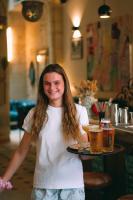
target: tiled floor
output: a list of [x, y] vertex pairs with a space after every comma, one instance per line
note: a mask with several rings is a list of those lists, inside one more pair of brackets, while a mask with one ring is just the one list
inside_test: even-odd
[[[13, 190], [9, 191], [5, 191], [1, 193], [0, 194], [0, 200], [30, 200], [30, 196], [32, 188], [32, 182], [34, 170], [35, 160], [35, 147], [32, 147], [26, 159], [22, 165], [13, 177], [11, 181], [12, 181], [14, 187]], [[11, 142], [2, 144], [0, 144], [0, 175], [3, 173], [11, 157], [11, 156], [17, 147], [18, 143], [19, 143], [21, 138], [23, 134], [22, 131], [20, 134], [19, 130], [16, 130], [11, 132], [10, 137]]]

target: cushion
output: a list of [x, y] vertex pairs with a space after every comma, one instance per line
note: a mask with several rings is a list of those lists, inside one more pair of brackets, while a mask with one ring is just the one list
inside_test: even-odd
[[100, 189], [106, 187], [110, 185], [112, 181], [112, 177], [111, 179], [110, 175], [107, 174], [102, 172], [84, 172], [84, 183], [86, 188], [91, 189]]

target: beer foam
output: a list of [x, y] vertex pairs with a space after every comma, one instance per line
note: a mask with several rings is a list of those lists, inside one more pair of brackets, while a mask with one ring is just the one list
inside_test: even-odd
[[91, 127], [90, 130], [90, 132], [102, 132], [103, 129], [102, 129], [98, 127]]
[[112, 127], [107, 127], [103, 128], [103, 130], [114, 130], [114, 128]]
[[88, 126], [89, 129], [95, 128], [93, 129], [99, 129], [99, 125], [92, 125], [94, 124]]

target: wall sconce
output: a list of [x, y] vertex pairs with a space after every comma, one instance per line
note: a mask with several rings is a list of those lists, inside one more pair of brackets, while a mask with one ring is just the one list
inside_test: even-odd
[[44, 49], [37, 51], [36, 57], [37, 69], [37, 79], [39, 82], [39, 78], [44, 68], [49, 62], [49, 52], [47, 48], [44, 48]]
[[36, 57], [37, 62], [40, 63], [45, 63], [46, 57], [46, 55], [44, 54], [38, 54]]
[[72, 38], [75, 39], [81, 38], [81, 33], [79, 29], [79, 27], [77, 27], [73, 26], [72, 29], [73, 33]]
[[80, 30], [79, 31], [79, 26], [73, 26], [72, 29], [73, 32], [71, 44], [71, 58], [74, 59], [82, 59], [83, 55], [83, 41]]
[[109, 18], [112, 11], [110, 7], [109, 6], [105, 4], [105, 0], [104, 3], [104, 4], [98, 8], [98, 13], [100, 18]]
[[38, 50], [36, 57], [36, 61], [41, 64], [42, 63], [46, 64], [48, 60], [48, 49], [44, 49], [39, 51]]
[[43, 11], [43, 3], [42, 1], [30, 0], [24, 0], [26, 1], [22, 1], [22, 14], [25, 19], [31, 22], [35, 22], [39, 20], [41, 18]]
[[6, 27], [7, 19], [5, 16], [0, 16], [0, 30], [2, 30]]

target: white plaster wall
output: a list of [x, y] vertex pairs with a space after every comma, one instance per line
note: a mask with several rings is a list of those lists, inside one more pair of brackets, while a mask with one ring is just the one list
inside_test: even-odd
[[[16, 49], [16, 61], [10, 64], [10, 98], [24, 98], [35, 99], [37, 91], [37, 81], [35, 86], [32, 87], [29, 82], [29, 78], [28, 75], [30, 62], [33, 61], [37, 71], [36, 57], [37, 51], [44, 48], [49, 48], [49, 63], [57, 62], [63, 65], [67, 72], [70, 81], [72, 86], [79, 84], [81, 79], [86, 79], [86, 27], [88, 23], [94, 22], [98, 20], [98, 16], [97, 12], [98, 8], [104, 1], [90, 0], [70, 0], [65, 4], [60, 5], [58, 4], [47, 3], [44, 7], [44, 12], [42, 17], [39, 21], [35, 23], [27, 22], [23, 19], [19, 11], [14, 18], [12, 14], [11, 24], [14, 24], [15, 28], [18, 28], [16, 32], [17, 40], [14, 46]], [[75, 15], [79, 15], [81, 19], [80, 28], [83, 38], [83, 46], [84, 50], [82, 59], [74, 60], [71, 59], [71, 48], [72, 26], [72, 21]], [[123, 15], [128, 13], [132, 14], [133, 6], [133, 1], [131, 0], [124, 1], [118, 0], [112, 0], [107, 2], [112, 9], [112, 17]], [[73, 92], [74, 95], [74, 89]]]
[[25, 71], [26, 62], [25, 57], [26, 59], [25, 44], [26, 46], [25, 37], [25, 22], [21, 14], [17, 12], [10, 12], [8, 15], [8, 27], [9, 25], [12, 29], [13, 37], [13, 47], [12, 45], [13, 53], [13, 58], [11, 62], [9, 64], [10, 73], [9, 76], [9, 95], [10, 99], [21, 99], [26, 98], [27, 94], [26, 85], [26, 69]]
[[[36, 58], [38, 51], [47, 47], [48, 46], [47, 41], [48, 41], [47, 36], [48, 38], [47, 29], [47, 21], [46, 21], [43, 16], [42, 19], [39, 21], [34, 23], [26, 22], [26, 47], [25, 45], [26, 53], [26, 62], [27, 84], [27, 98], [30, 99], [36, 99], [37, 90], [38, 80], [38, 73], [37, 75], [38, 68], [37, 70], [38, 66], [36, 60]], [[35, 84], [32, 86], [30, 83], [29, 75], [29, 71], [30, 63], [32, 62], [34, 63], [35, 71]]]
[[[63, 25], [64, 33], [63, 41], [64, 47], [64, 62], [63, 64], [69, 76], [69, 78], [73, 89], [73, 85], [75, 85], [79, 84], [81, 79], [86, 79], [86, 31], [86, 27], [88, 23], [92, 23], [99, 20], [97, 12], [99, 6], [103, 4], [103, 1], [91, 0], [69, 0], [65, 6], [64, 7], [64, 27]], [[71, 32], [72, 22], [73, 16], [77, 14], [81, 17], [81, 21], [80, 28], [83, 38], [84, 48], [84, 52], [83, 59], [76, 60], [72, 60], [71, 57], [71, 42], [72, 30]], [[109, 1], [105, 1], [112, 9], [112, 17], [119, 16], [126, 14], [131, 14], [132, 16], [133, 6], [133, 1], [131, 0], [122, 1], [120, 0], [113, 0]], [[109, 94], [105, 94], [105, 95], [110, 96], [110, 92]], [[133, 70], [133, 62], [132, 64], [132, 72]]]
[[[15, 99], [36, 99], [38, 84], [39, 75], [38, 77], [39, 66], [36, 61], [37, 52], [43, 49], [48, 49], [49, 53], [49, 63], [57, 62], [62, 64], [62, 54], [63, 50], [62, 35], [63, 30], [62, 25], [62, 9], [61, 5], [57, 4], [47, 1], [44, 5], [44, 11], [42, 16], [39, 21], [35, 22], [28, 22], [22, 17], [21, 10], [14, 11], [10, 11], [8, 15], [8, 24], [12, 27], [13, 33], [13, 59], [10, 63], [10, 85], [9, 94], [10, 98]], [[29, 68], [32, 61], [35, 67], [36, 77], [35, 85], [31, 86], [29, 78]]]

